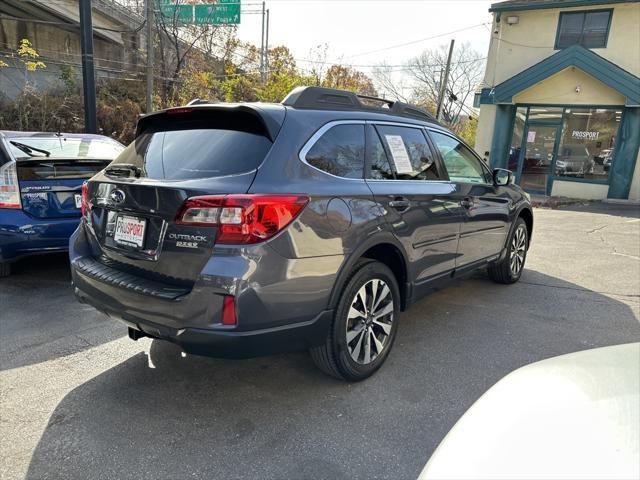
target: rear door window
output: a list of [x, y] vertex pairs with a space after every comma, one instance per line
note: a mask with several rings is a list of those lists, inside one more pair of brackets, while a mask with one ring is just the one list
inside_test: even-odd
[[395, 179], [395, 175], [390, 163], [384, 146], [377, 132], [374, 127], [370, 125], [367, 135], [368, 139], [368, 147], [367, 152], [370, 168], [369, 178], [379, 180], [391, 180]]
[[308, 164], [333, 175], [340, 177], [358, 179], [363, 178], [364, 158], [364, 124], [340, 124], [332, 127], [322, 135], [305, 155], [305, 159]]
[[[387, 156], [396, 178], [400, 180], [444, 180], [445, 178], [439, 170], [436, 160], [421, 129], [417, 128], [385, 125], [376, 126], [386, 150]], [[374, 171], [372, 163], [372, 176]]]

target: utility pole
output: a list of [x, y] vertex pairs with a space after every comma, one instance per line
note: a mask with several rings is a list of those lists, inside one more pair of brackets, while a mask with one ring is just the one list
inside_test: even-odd
[[452, 58], [455, 40], [452, 38], [450, 45], [447, 62], [443, 78], [441, 83], [437, 108], [437, 114], [436, 116], [438, 121], [442, 120], [444, 98], [446, 94], [446, 87], [448, 80]]
[[97, 133], [96, 95], [95, 84], [95, 77], [93, 53], [93, 36], [92, 21], [91, 0], [79, 0], [79, 7], [80, 30], [83, 85], [85, 128], [85, 133]]
[[263, 0], [262, 5], [262, 20], [261, 43], [261, 56], [260, 63], [261, 81], [264, 82], [265, 80], [265, 34], [265, 3]]
[[155, 19], [154, 18], [154, 0], [146, 0], [146, 11], [147, 51], [146, 74], [146, 112], [150, 114], [153, 110], [153, 75], [154, 53], [154, 43], [153, 35], [154, 31], [153, 28]]
[[264, 68], [265, 76], [265, 82], [268, 78], [269, 70], [269, 17], [270, 19], [269, 13], [269, 9], [267, 9], [266, 12], [266, 23], [265, 46], [265, 70]]

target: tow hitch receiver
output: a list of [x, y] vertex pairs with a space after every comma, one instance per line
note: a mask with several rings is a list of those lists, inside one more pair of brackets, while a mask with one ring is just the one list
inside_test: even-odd
[[143, 332], [139, 330], [135, 329], [131, 327], [128, 327], [128, 335], [130, 339], [136, 341], [141, 338], [149, 336]]

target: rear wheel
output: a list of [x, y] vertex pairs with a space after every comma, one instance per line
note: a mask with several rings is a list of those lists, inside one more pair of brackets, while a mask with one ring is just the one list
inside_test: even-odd
[[489, 277], [495, 282], [505, 284], [511, 284], [517, 282], [520, 278], [524, 269], [528, 247], [528, 232], [526, 224], [523, 218], [519, 217], [509, 239], [508, 247], [508, 251], [504, 259], [488, 268]]
[[328, 337], [322, 346], [311, 349], [311, 356], [318, 367], [326, 373], [337, 378], [352, 381], [362, 380], [372, 375], [384, 362], [392, 346], [397, 330], [397, 317], [400, 310], [400, 298], [398, 285], [394, 275], [386, 265], [376, 261], [364, 261], [356, 266], [346, 284], [335, 311], [334, 318]]
[[10, 263], [0, 262], [0, 278], [3, 277], [9, 276], [11, 271], [11, 267]]

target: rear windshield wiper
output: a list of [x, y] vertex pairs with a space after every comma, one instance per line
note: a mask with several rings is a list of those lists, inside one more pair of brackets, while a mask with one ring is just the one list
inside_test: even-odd
[[47, 158], [50, 156], [51, 152], [24, 144], [16, 141], [10, 140], [10, 143], [17, 148], [30, 156], [38, 156], [33, 154], [33, 150], [34, 151], [44, 154]]
[[125, 176], [129, 177], [132, 172], [136, 178], [140, 177], [142, 171], [140, 167], [132, 164], [120, 163], [116, 163], [111, 165], [104, 170], [107, 175], [118, 176]]

